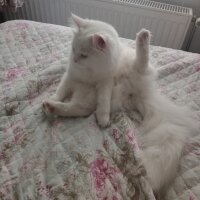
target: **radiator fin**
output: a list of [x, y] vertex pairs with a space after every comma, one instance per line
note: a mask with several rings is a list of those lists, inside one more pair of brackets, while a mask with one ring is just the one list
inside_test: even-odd
[[184, 7], [180, 6], [173, 5], [164, 3], [157, 2], [145, 0], [112, 0], [113, 2], [117, 2], [122, 4], [131, 5], [136, 5], [140, 6], [149, 7], [157, 9], [161, 9], [165, 11], [175, 12], [179, 14], [191, 14], [191, 9], [189, 8]]

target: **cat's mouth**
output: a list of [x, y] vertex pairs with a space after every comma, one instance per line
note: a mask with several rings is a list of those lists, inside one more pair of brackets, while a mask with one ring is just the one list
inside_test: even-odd
[[85, 64], [85, 63], [80, 62], [80, 61], [79, 59], [76, 63], [73, 59], [73, 63], [76, 68], [87, 70], [92, 68], [90, 66]]

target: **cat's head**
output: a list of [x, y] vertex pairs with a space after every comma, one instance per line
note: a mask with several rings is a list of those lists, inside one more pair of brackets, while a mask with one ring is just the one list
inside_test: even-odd
[[72, 45], [72, 51], [71, 58], [73, 63], [83, 66], [100, 68], [104, 68], [105, 65], [112, 67], [112, 63], [119, 55], [119, 42], [118, 35], [115, 29], [110, 25], [106, 23], [100, 21], [94, 20], [84, 19], [72, 14], [72, 24], [71, 26], [73, 30], [74, 34]]

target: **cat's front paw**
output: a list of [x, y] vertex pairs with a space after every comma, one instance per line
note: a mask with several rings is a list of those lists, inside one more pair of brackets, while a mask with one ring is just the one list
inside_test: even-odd
[[42, 105], [42, 109], [47, 116], [51, 116], [54, 115], [55, 108], [54, 107], [51, 103], [51, 102], [47, 100], [43, 102]]
[[105, 128], [109, 126], [110, 126], [110, 118], [109, 114], [96, 113], [96, 118], [97, 122], [100, 127]]

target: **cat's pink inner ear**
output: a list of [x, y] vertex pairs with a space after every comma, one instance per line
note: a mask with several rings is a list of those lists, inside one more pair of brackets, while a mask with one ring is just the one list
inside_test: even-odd
[[94, 36], [93, 34], [92, 40], [93, 46], [98, 49], [100, 50], [104, 50], [106, 47], [106, 41], [105, 40], [101, 35], [95, 34]]
[[74, 14], [71, 14], [72, 18], [72, 19], [76, 25], [80, 28], [80, 27], [85, 25], [85, 20], [82, 18]]

